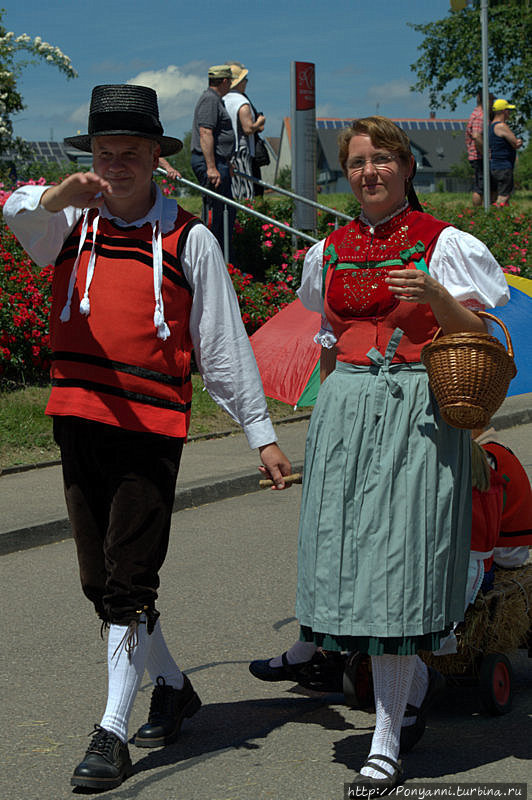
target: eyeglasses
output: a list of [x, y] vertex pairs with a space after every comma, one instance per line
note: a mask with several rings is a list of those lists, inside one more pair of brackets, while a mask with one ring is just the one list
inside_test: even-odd
[[349, 172], [362, 172], [364, 169], [367, 162], [371, 163], [374, 168], [378, 170], [381, 170], [389, 168], [391, 163], [396, 160], [396, 155], [385, 153], [379, 153], [368, 159], [361, 158], [353, 158], [348, 161], [347, 167]]

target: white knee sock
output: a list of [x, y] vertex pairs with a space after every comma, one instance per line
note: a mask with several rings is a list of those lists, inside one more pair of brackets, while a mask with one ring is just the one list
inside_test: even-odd
[[[318, 648], [313, 642], [308, 642], [296, 641], [286, 653], [287, 660], [289, 664], [296, 664], [305, 662], [310, 660]], [[281, 654], [271, 659], [269, 663], [271, 667], [279, 667], [283, 664]]]
[[100, 724], [103, 728], [116, 734], [123, 742], [127, 742], [128, 721], [132, 708], [144, 671], [151, 643], [147, 631], [146, 621], [143, 614], [137, 630], [137, 641], [130, 653], [126, 651], [125, 642], [128, 631], [128, 626], [111, 624], [108, 639], [108, 697], [105, 712]]
[[160, 675], [165, 680], [166, 684], [176, 689], [181, 689], [184, 683], [184, 679], [183, 675], [170, 653], [163, 635], [159, 620], [158, 619], [150, 637], [151, 641], [151, 647], [146, 664], [146, 668], [154, 685]]
[[[429, 682], [428, 669], [425, 663], [416, 655], [416, 663], [415, 670], [407, 703], [417, 708], [419, 708], [427, 692]], [[402, 726], [406, 727], [415, 723], [417, 717], [413, 716], [404, 716]]]
[[[383, 655], [371, 658], [376, 710], [376, 724], [369, 755], [380, 754], [397, 761], [399, 754], [401, 724], [404, 714], [416, 665], [416, 656]], [[386, 779], [383, 774], [368, 767], [361, 769], [361, 774], [378, 779]], [[390, 775], [393, 768], [385, 762], [375, 759], [371, 759]]]

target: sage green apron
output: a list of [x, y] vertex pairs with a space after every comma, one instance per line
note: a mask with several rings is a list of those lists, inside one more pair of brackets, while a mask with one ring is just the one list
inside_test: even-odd
[[429, 388], [426, 370], [421, 363], [391, 364], [402, 331], [396, 329], [384, 356], [374, 348], [368, 353], [372, 366], [362, 366], [339, 362], [320, 389], [307, 436], [299, 536], [296, 614], [302, 628], [302, 637], [330, 649], [358, 649], [375, 655], [387, 652], [406, 654], [422, 649], [436, 649], [453, 622], [463, 619], [471, 530], [470, 433], [450, 427], [443, 421]]

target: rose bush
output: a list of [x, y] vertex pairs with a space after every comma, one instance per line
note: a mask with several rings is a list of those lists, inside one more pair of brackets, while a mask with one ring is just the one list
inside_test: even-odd
[[17, 387], [26, 384], [39, 384], [47, 381], [51, 354], [49, 345], [48, 326], [51, 298], [52, 267], [37, 268], [23, 251], [15, 238], [4, 226], [0, 240], [0, 377], [3, 388]]

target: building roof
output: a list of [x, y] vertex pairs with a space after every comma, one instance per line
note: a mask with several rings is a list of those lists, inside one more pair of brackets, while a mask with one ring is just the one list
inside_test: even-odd
[[267, 136], [269, 137], [265, 137], [266, 140], [269, 144], [274, 152], [276, 157], [278, 156], [280, 147], [280, 140], [281, 142], [280, 136], [278, 137], [273, 137]]
[[26, 143], [32, 150], [35, 161], [60, 163], [71, 160], [68, 151], [72, 148], [68, 148], [63, 142], [51, 141], [28, 141]]
[[[465, 150], [465, 128], [468, 120], [432, 119], [392, 119], [395, 123], [405, 131], [410, 139], [419, 170], [448, 173], [451, 167], [459, 162]], [[341, 168], [338, 160], [337, 141], [339, 132], [351, 125], [352, 119], [326, 118], [317, 118], [316, 123], [319, 144], [330, 170], [340, 172]]]

